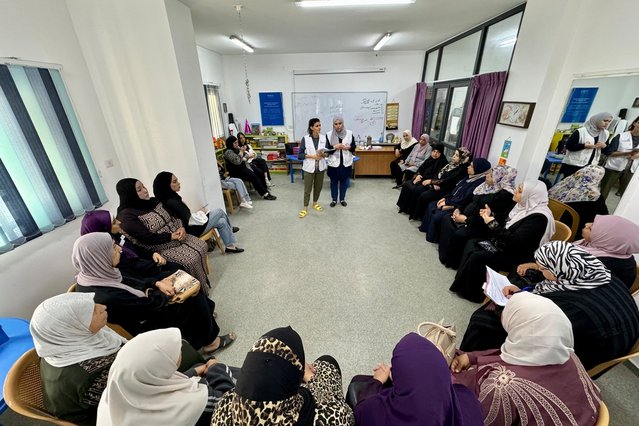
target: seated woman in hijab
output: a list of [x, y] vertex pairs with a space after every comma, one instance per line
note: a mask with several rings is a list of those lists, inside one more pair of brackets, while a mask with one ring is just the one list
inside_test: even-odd
[[438, 425], [463, 426], [474, 425], [479, 426], [483, 425], [481, 407], [477, 399], [470, 390], [460, 384], [453, 384], [446, 360], [436, 347], [429, 341], [415, 333], [409, 333], [400, 340], [393, 351], [392, 367], [381, 363], [375, 368], [373, 376], [355, 376], [352, 382], [365, 382], [364, 386], [357, 395], [357, 404], [355, 408], [355, 418], [358, 425], [365, 426], [375, 426], [398, 425], [407, 426]]
[[[559, 241], [552, 241], [535, 251], [535, 263], [522, 264], [517, 267], [517, 273], [535, 286], [532, 292], [553, 301], [566, 315], [571, 322], [574, 339], [574, 350], [584, 367], [588, 370], [601, 363], [627, 354], [639, 337], [639, 314], [636, 303], [624, 285], [606, 269], [602, 263], [592, 255], [570, 243]], [[496, 348], [503, 343], [507, 335], [499, 319], [499, 311], [488, 303], [473, 313], [460, 347], [464, 351], [472, 351]], [[520, 289], [515, 286], [508, 286], [504, 288], [505, 294], [511, 294]]]
[[199, 425], [208, 425], [217, 400], [226, 392], [234, 388], [234, 379], [230, 368], [212, 359], [205, 364], [196, 366], [182, 373], [176, 371], [181, 361], [180, 345], [181, 339], [180, 331], [175, 327], [143, 333], [133, 338], [118, 353], [111, 367], [106, 388], [100, 400], [97, 415], [97, 425], [104, 426], [148, 425], [152, 424]]
[[588, 252], [599, 259], [616, 277], [620, 279], [627, 288], [631, 288], [636, 278], [636, 261], [633, 255], [639, 253], [639, 226], [625, 218], [612, 215], [597, 215], [592, 223], [586, 223], [582, 231], [583, 239], [574, 242], [574, 245]]
[[455, 209], [464, 209], [471, 200], [475, 189], [485, 181], [486, 175], [490, 172], [491, 164], [485, 158], [475, 158], [467, 168], [468, 178], [460, 181], [449, 195], [430, 203], [423, 218], [419, 230], [427, 233], [426, 237], [426, 241], [433, 243], [439, 242], [439, 232], [442, 222], [449, 219]]
[[413, 145], [409, 153], [404, 160], [400, 160], [396, 163], [392, 161], [391, 166], [391, 172], [397, 184], [393, 189], [399, 189], [404, 181], [410, 181], [424, 161], [430, 156], [431, 150], [429, 143], [429, 134], [422, 134], [418, 143]]
[[217, 229], [226, 247], [224, 252], [233, 253], [240, 253], [245, 250], [236, 246], [237, 240], [234, 234], [240, 229], [232, 226], [229, 217], [221, 208], [217, 208], [211, 211], [206, 214], [208, 221], [200, 225], [188, 225], [191, 217], [191, 212], [178, 193], [181, 189], [181, 185], [177, 177], [170, 172], [163, 171], [158, 174], [154, 180], [153, 187], [155, 198], [161, 201], [166, 210], [174, 217], [180, 219], [185, 226], [186, 232], [191, 235], [198, 237], [205, 234], [214, 228]]
[[438, 177], [439, 171], [449, 163], [444, 154], [445, 148], [444, 144], [437, 144], [432, 147], [430, 155], [418, 169], [414, 177], [410, 180], [403, 183], [400, 195], [396, 204], [399, 208], [399, 213], [407, 213], [411, 211], [418, 199], [420, 194], [428, 190], [432, 180]]
[[[574, 209], [579, 215], [579, 224], [577, 233], [573, 239], [581, 239], [582, 235], [581, 230], [586, 223], [592, 222], [596, 215], [608, 215], [609, 212], [604, 199], [601, 195], [600, 190], [601, 181], [605, 173], [605, 169], [599, 166], [591, 165], [580, 169], [570, 176], [562, 180], [548, 191], [548, 197], [566, 204]], [[560, 218], [560, 221], [570, 218], [568, 213], [564, 213], [565, 218]]]
[[113, 241], [121, 247], [121, 252], [120, 261], [117, 267], [123, 275], [133, 279], [146, 279], [156, 281], [162, 280], [182, 267], [178, 264], [173, 262], [168, 262], [157, 252], [151, 253], [127, 242], [125, 237], [121, 234], [120, 223], [117, 219], [111, 220], [111, 216], [109, 212], [105, 210], [95, 210], [87, 213], [83, 216], [80, 231], [81, 235], [97, 232], [107, 233], [112, 237]]
[[441, 224], [438, 250], [440, 262], [448, 267], [457, 269], [462, 256], [465, 245], [471, 238], [489, 238], [490, 230], [478, 213], [488, 205], [498, 225], [505, 226], [510, 212], [516, 203], [513, 199], [517, 170], [508, 166], [499, 166], [492, 169], [492, 173], [486, 174], [486, 181], [477, 187], [473, 192], [473, 200], [463, 209], [456, 209], [452, 212], [451, 220], [443, 220]]
[[157, 281], [123, 275], [116, 267], [119, 263], [121, 248], [113, 242], [107, 233], [92, 233], [79, 237], [74, 244], [72, 257], [73, 265], [78, 271], [76, 292], [95, 293], [95, 302], [108, 306], [111, 322], [118, 324], [133, 335], [150, 330], [168, 327], [178, 327], [187, 341], [196, 349], [201, 349], [203, 353], [212, 353], [231, 344], [236, 336], [232, 333], [219, 337], [219, 327], [212, 315], [215, 305], [202, 291], [188, 298], [182, 303], [169, 303], [175, 294], [172, 281], [168, 278]]
[[[394, 153], [396, 158], [390, 163], [390, 168], [391, 176], [397, 181], [396, 176], [401, 176], [403, 173], [399, 166], [400, 164], [404, 162], [414, 147], [418, 142], [412, 135], [411, 130], [405, 130], [402, 135], [402, 138], [400, 144], [395, 146]], [[397, 184], [400, 185], [401, 181]]]
[[43, 401], [46, 409], [57, 417], [78, 423], [93, 423], [100, 398], [105, 386], [110, 367], [118, 351], [126, 340], [106, 326], [107, 314], [105, 305], [94, 303], [94, 295], [90, 293], [66, 293], [45, 300], [35, 309], [30, 322], [30, 329], [37, 354], [40, 358], [40, 373], [42, 381]]
[[545, 424], [591, 426], [597, 422], [601, 400], [599, 388], [590, 378], [573, 350], [574, 342], [571, 322], [558, 306], [549, 299], [526, 292], [512, 295], [504, 309], [500, 320], [508, 336], [500, 349], [466, 353], [458, 352], [451, 365], [451, 369], [454, 373], [454, 382], [463, 384], [479, 398], [483, 411], [484, 424], [505, 426], [527, 424]]
[[271, 195], [267, 189], [266, 179], [264, 174], [256, 174], [247, 163], [248, 159], [248, 155], [246, 152], [246, 147], [240, 147], [236, 136], [229, 136], [226, 140], [226, 145], [227, 149], [224, 153], [225, 164], [228, 172], [231, 177], [242, 179], [251, 183], [260, 196], [267, 200], [276, 200], [275, 196]]
[[431, 180], [426, 191], [420, 193], [417, 199], [412, 205], [412, 210], [408, 211], [410, 220], [421, 220], [423, 217], [430, 202], [437, 200], [450, 194], [459, 181], [464, 180], [467, 176], [467, 168], [472, 156], [466, 147], [456, 149], [452, 161], [439, 171], [437, 178]]
[[226, 426], [259, 424], [268, 425], [329, 425], [333, 426], [354, 425], [353, 411], [345, 402], [342, 390], [341, 372], [336, 361], [331, 356], [322, 356], [311, 365], [306, 363], [304, 350], [301, 338], [291, 327], [282, 327], [267, 332], [256, 342], [247, 354], [234, 390], [225, 394], [219, 401], [212, 419], [211, 426]]
[[207, 243], [186, 233], [183, 222], [179, 219], [173, 218], [159, 200], [150, 197], [146, 188], [138, 179], [128, 178], [119, 181], [116, 186], [120, 200], [120, 204], [117, 211], [117, 218], [120, 222], [122, 234], [134, 245], [148, 251], [159, 252], [166, 260], [181, 264], [185, 271], [199, 280], [205, 293], [209, 289], [210, 285], [206, 271], [207, 253]]
[[460, 265], [450, 290], [457, 293], [461, 297], [480, 304], [485, 298], [482, 288], [485, 279], [487, 266], [497, 271], [508, 270], [519, 264], [532, 260], [535, 250], [541, 245], [549, 241], [555, 230], [554, 219], [548, 207], [547, 191], [545, 184], [539, 181], [527, 181], [522, 185], [518, 186], [512, 199], [517, 203], [510, 213], [507, 223], [503, 226], [492, 216], [492, 212], [488, 206], [481, 210], [480, 215], [490, 230], [491, 240], [472, 239], [466, 244]]
[[244, 147], [244, 149], [247, 155], [247, 162], [256, 175], [263, 174], [265, 183], [267, 187], [272, 187], [270, 171], [267, 163], [265, 159], [257, 156], [250, 143], [248, 143], [245, 134], [239, 131], [237, 135], [238, 143], [240, 148]]

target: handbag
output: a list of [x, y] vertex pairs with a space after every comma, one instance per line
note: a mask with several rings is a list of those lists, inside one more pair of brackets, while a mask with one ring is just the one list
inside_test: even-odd
[[[417, 330], [418, 334], [433, 343], [446, 359], [448, 365], [450, 366], [455, 355], [456, 347], [455, 342], [457, 333], [456, 332], [456, 327], [454, 324], [450, 325], [444, 325], [444, 318], [437, 323], [429, 322], [423, 322], [418, 325]], [[424, 332], [421, 331], [424, 326], [425, 328]]]
[[166, 278], [171, 280], [176, 294], [171, 299], [168, 303], [182, 303], [189, 297], [197, 295], [200, 289], [201, 284], [200, 284], [199, 280], [182, 270], [178, 270]]
[[499, 250], [494, 244], [493, 242], [486, 240], [482, 240], [484, 241], [480, 241], [476, 244], [484, 250], [490, 253], [497, 253]]

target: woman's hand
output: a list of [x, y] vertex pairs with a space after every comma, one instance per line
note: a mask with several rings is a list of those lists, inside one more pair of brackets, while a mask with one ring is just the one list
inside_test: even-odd
[[155, 285], [161, 292], [170, 297], [173, 297], [175, 294], [175, 290], [173, 286], [172, 280], [166, 278], [164, 279], [156, 282]]
[[446, 205], [446, 201], [445, 198], [440, 198], [442, 199], [438, 200], [437, 205], [436, 205], [438, 209], [444, 209], [442, 208]]
[[517, 272], [520, 276], [524, 276], [528, 269], [537, 270], [539, 269], [537, 264], [532, 262], [531, 263], [527, 263], [521, 264], [517, 267]]
[[438, 185], [433, 185], [433, 189], [437, 191], [438, 191], [442, 188]]
[[516, 293], [521, 292], [520, 288], [514, 285], [503, 286], [502, 292], [505, 297], [509, 298]]
[[462, 223], [460, 224], [466, 223], [467, 219], [467, 216], [462, 214], [461, 214], [459, 209], [455, 209], [455, 210], [452, 215], [453, 221], [457, 223]]
[[464, 353], [455, 357], [452, 362], [450, 367], [452, 372], [457, 373], [466, 370], [471, 366], [470, 361], [468, 355]]
[[305, 371], [303, 379], [304, 383], [308, 383], [315, 374], [316, 372], [315, 368], [312, 364], [306, 363], [305, 366]]
[[186, 232], [184, 228], [182, 227], [180, 228], [171, 234], [171, 239], [174, 240], [181, 240], [185, 238]]
[[166, 259], [156, 252], [154, 252], [152, 256], [153, 261], [159, 265], [161, 266], [166, 264]]
[[422, 180], [422, 176], [420, 175], [416, 175], [413, 180], [413, 184], [417, 184], [418, 183]]
[[395, 152], [395, 157], [398, 158], [401, 156], [400, 150], [399, 149], [395, 149], [394, 154]]
[[490, 207], [486, 204], [485, 203], [485, 208], [480, 210], [480, 216], [484, 221], [487, 224], [495, 220], [492, 216], [492, 213]]
[[390, 366], [383, 363], [379, 363], [373, 370], [373, 378], [379, 381], [384, 385], [391, 375], [391, 371]]
[[423, 181], [422, 180], [422, 185], [425, 186], [427, 186], [431, 184], [432, 180], [428, 179], [427, 179]]
[[195, 367], [195, 372], [200, 376], [205, 376], [209, 369], [209, 368], [218, 363], [218, 360], [214, 358], [208, 360], [206, 364], [201, 365], [197, 367]]

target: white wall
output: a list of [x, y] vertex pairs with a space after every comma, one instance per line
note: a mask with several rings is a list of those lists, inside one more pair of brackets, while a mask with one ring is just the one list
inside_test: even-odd
[[[118, 199], [115, 189], [115, 184], [122, 174], [106, 123], [71, 21], [64, 0], [1, 0], [0, 8], [0, 57], [16, 57], [26, 60], [63, 64], [61, 72], [82, 128], [89, 149], [101, 176], [101, 181], [110, 200], [104, 207], [114, 212]], [[79, 234], [80, 219], [78, 219], [28, 243], [0, 256], [0, 315], [28, 317], [39, 302], [46, 298], [65, 291], [74, 279], [75, 271], [72, 267], [70, 257], [72, 245]], [[105, 169], [105, 162], [110, 159], [114, 160], [115, 167]]]
[[[246, 93], [243, 56], [223, 55], [224, 83], [224, 93], [222, 101], [227, 103], [230, 112], [234, 113], [235, 120], [254, 122], [260, 122], [259, 92], [282, 92], [284, 112], [285, 126], [273, 128], [278, 131], [287, 131], [292, 141], [293, 132], [292, 92], [312, 91], [317, 92], [361, 91], [388, 91], [388, 102], [399, 102], [399, 131], [412, 128], [412, 113], [416, 83], [420, 81], [424, 58], [424, 52], [363, 52], [358, 53], [254, 55], [246, 55], [251, 92], [251, 104], [248, 103]], [[338, 74], [307, 76], [293, 76], [293, 70], [318, 69], [322, 70], [371, 67], [386, 67], [385, 73], [353, 74]], [[215, 68], [214, 58], [210, 63], [200, 49], [200, 59], [203, 67]]]

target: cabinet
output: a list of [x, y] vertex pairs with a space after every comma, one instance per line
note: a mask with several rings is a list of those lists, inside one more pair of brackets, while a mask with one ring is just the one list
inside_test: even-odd
[[246, 138], [258, 157], [262, 157], [268, 164], [271, 173], [288, 173], [288, 161], [286, 155], [286, 145], [288, 142], [288, 136], [286, 135], [269, 136], [255, 135], [246, 135]]

